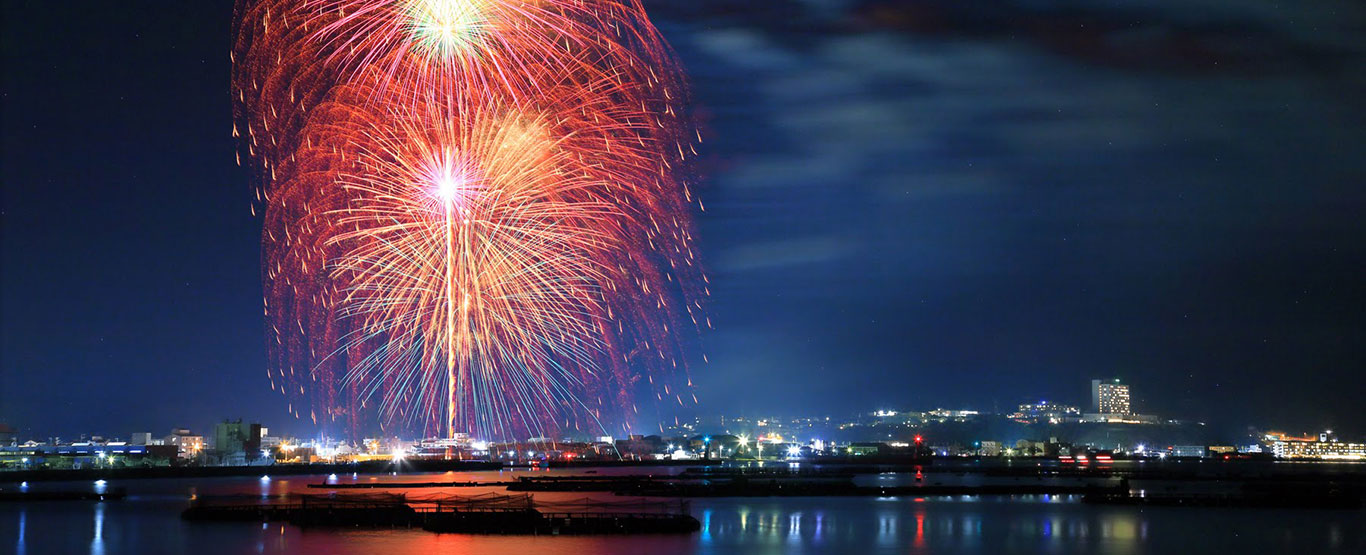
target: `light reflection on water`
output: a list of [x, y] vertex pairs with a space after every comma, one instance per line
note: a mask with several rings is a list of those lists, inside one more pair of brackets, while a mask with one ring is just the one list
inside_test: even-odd
[[[703, 511], [703, 546], [742, 548], [839, 546], [876, 552], [910, 551], [939, 552], [995, 552], [997, 547], [1011, 545], [1021, 552], [1039, 549], [1088, 552], [1139, 553], [1171, 548], [1183, 553], [1197, 545], [1216, 547], [1226, 541], [1267, 552], [1294, 552], [1296, 541], [1315, 547], [1316, 552], [1346, 551], [1346, 546], [1366, 547], [1360, 531], [1346, 532], [1344, 522], [1366, 523], [1366, 516], [1358, 511], [1263, 511], [1239, 509], [1202, 509], [1103, 507], [1082, 504], [1079, 496], [1018, 496], [1011, 498], [806, 498], [755, 500], [732, 499], [708, 501], [714, 506]], [[1274, 528], [1293, 531], [1279, 546], [1272, 542]]]
[[[718, 540], [722, 537], [782, 537], [786, 543], [815, 541], [827, 534], [845, 540], [871, 536], [880, 545], [901, 545], [909, 538], [921, 544], [934, 537], [975, 538], [989, 535], [993, 528], [1004, 528], [1009, 536], [1061, 539], [1085, 539], [1097, 536], [1102, 539], [1129, 540], [1146, 540], [1146, 523], [1140, 523], [1140, 511], [1094, 510], [1080, 503], [1080, 496], [1056, 496], [1047, 500], [1034, 496], [1017, 496], [1013, 498], [954, 498], [801, 498], [754, 500], [737, 499], [697, 500], [695, 504], [707, 503], [712, 506], [701, 511], [702, 530], [701, 537], [704, 541]], [[1048, 514], [1061, 509], [1066, 515]]]
[[20, 509], [19, 514], [16, 553], [19, 555], [24, 555], [26, 552], [26, 545], [25, 541], [26, 529], [27, 511]]
[[[906, 497], [709, 498], [691, 500], [692, 514], [701, 521], [700, 533], [684, 536], [536, 537], [435, 535], [418, 530], [302, 530], [285, 524], [198, 524], [182, 522], [177, 515], [192, 495], [250, 494], [279, 499], [320, 490], [308, 490], [306, 485], [337, 480], [321, 476], [217, 478], [120, 482], [107, 485], [129, 489], [129, 499], [102, 503], [12, 503], [0, 505], [0, 539], [18, 553], [83, 552], [103, 555], [146, 551], [181, 552], [211, 545], [208, 552], [297, 552], [365, 553], [387, 551], [576, 553], [580, 552], [661, 553], [688, 552], [725, 553], [830, 550], [859, 553], [979, 553], [1047, 551], [1133, 553], [1248, 548], [1263, 552], [1365, 552], [1366, 511], [1289, 511], [1108, 507], [1081, 504], [1079, 496], [951, 497]], [[365, 490], [473, 495], [494, 489], [462, 488], [455, 490]], [[433, 475], [404, 475], [380, 480], [431, 481]], [[370, 482], [370, 476], [344, 477], [340, 481]], [[490, 480], [497, 475], [469, 476], [452, 478]], [[578, 499], [585, 493], [559, 494]]]
[[105, 516], [107, 503], [96, 503], [94, 511], [94, 527], [93, 536], [90, 547], [90, 553], [93, 555], [104, 555], [105, 551], [104, 532]]

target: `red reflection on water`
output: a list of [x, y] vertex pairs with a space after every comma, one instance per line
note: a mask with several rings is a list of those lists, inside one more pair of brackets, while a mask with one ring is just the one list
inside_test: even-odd
[[925, 547], [924, 526], [924, 522], [925, 516], [923, 508], [918, 508], [915, 514], [916, 528], [915, 535], [913, 541], [913, 547], [919, 549]]

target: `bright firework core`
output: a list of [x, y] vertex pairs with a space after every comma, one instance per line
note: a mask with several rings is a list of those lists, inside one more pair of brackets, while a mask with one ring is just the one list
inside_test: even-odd
[[484, 33], [485, 24], [483, 10], [472, 0], [407, 0], [405, 10], [409, 18], [408, 27], [416, 43], [429, 58], [449, 57], [472, 49]]
[[434, 187], [435, 196], [444, 204], [450, 204], [464, 212], [471, 198], [478, 190], [477, 179], [473, 178], [470, 169], [459, 163], [456, 156], [446, 154], [429, 170], [427, 183]]
[[453, 201], [464, 184], [464, 180], [463, 176], [447, 175], [438, 178], [437, 182], [438, 194], [444, 200]]

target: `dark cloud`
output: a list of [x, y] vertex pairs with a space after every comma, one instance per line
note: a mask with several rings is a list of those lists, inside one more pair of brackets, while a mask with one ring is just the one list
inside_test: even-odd
[[1038, 396], [1084, 402], [1086, 379], [1118, 374], [1135, 383], [1145, 410], [1200, 418], [1310, 426], [1351, 418], [1351, 397], [1330, 384], [1356, 381], [1364, 325], [1359, 310], [1363, 289], [1350, 271], [1363, 260], [1361, 210], [1363, 116], [1361, 68], [1360, 8], [1345, 3], [1332, 10], [1223, 3], [1017, 2], [982, 5], [957, 2], [784, 3], [788, 23], [770, 22], [773, 7], [733, 8], [714, 18], [697, 11], [670, 27], [715, 138], [708, 142], [708, 211], [700, 224], [715, 271], [710, 367], [697, 373], [709, 408], [859, 410], [873, 403], [991, 407]]

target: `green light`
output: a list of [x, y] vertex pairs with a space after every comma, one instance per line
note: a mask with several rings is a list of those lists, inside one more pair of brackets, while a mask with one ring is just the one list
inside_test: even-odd
[[476, 49], [488, 29], [486, 14], [476, 0], [406, 0], [406, 11], [409, 17], [407, 28], [414, 38], [416, 47], [429, 59], [444, 59], [465, 55]]

